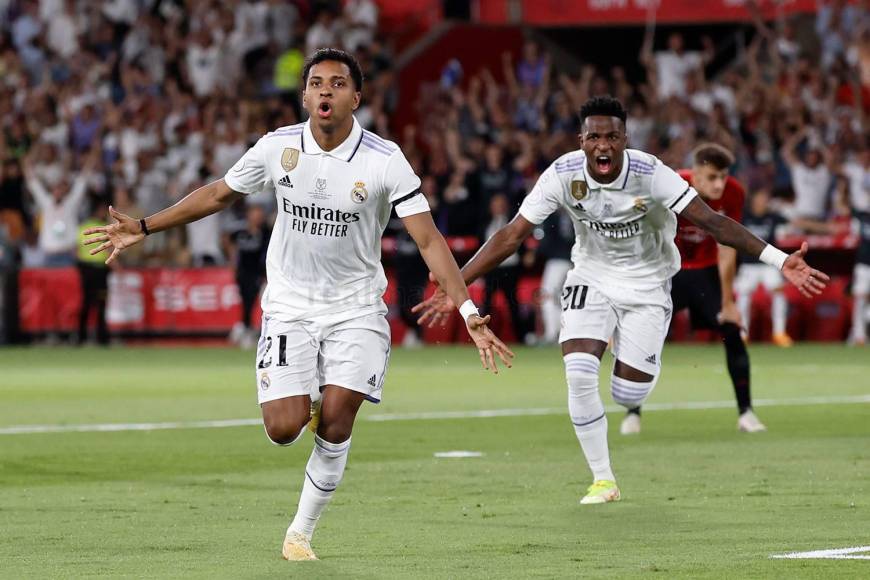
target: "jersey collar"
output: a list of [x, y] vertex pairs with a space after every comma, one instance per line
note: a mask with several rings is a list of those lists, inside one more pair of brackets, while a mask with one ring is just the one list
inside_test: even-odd
[[583, 167], [583, 172], [589, 188], [591, 190], [599, 189], [620, 190], [624, 189], [628, 179], [629, 166], [631, 161], [627, 151], [624, 151], [623, 156], [623, 162], [620, 175], [613, 181], [606, 184], [598, 184], [586, 170], [586, 164], [588, 161], [584, 162]]
[[312, 155], [325, 155], [335, 157], [349, 163], [360, 146], [364, 131], [354, 116], [353, 118], [353, 127], [348, 137], [338, 146], [330, 151], [323, 151], [318, 145], [314, 137], [310, 127], [310, 120], [305, 122], [301, 139], [301, 146], [302, 152]]

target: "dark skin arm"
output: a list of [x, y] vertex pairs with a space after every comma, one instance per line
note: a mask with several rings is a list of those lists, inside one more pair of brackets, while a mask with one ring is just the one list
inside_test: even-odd
[[713, 236], [719, 244], [731, 247], [743, 253], [757, 258], [761, 253], [767, 244], [737, 222], [712, 210], [699, 196], [694, 198], [679, 215], [688, 219], [697, 226], [705, 230]]
[[[737, 222], [712, 210], [704, 201], [697, 197], [686, 206], [680, 215], [688, 219], [697, 226], [709, 232], [719, 244], [731, 247], [742, 253], [757, 258], [768, 245]], [[826, 274], [810, 267], [803, 259], [809, 246], [804, 242], [799, 250], [788, 257], [782, 267], [782, 274], [790, 282], [796, 286], [803, 295], [809, 297], [820, 294], [829, 278]]]
[[[524, 240], [531, 234], [535, 226], [518, 213], [512, 221], [497, 231], [478, 251], [473, 257], [461, 270], [462, 277], [466, 285], [494, 269], [507, 258], [515, 253]], [[445, 320], [455, 308], [454, 303], [443, 290], [439, 287], [433, 296], [412, 308], [412, 312], [421, 314], [418, 323], [422, 325], [428, 322], [430, 327], [435, 325]], [[429, 278], [436, 282], [431, 273]]]

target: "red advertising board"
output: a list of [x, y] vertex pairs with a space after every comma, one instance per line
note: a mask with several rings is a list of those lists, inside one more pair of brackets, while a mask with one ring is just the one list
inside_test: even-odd
[[[112, 272], [109, 279], [109, 295], [106, 320], [112, 330], [159, 332], [224, 332], [240, 319], [240, 300], [232, 270], [225, 268], [201, 269], [127, 269]], [[58, 269], [27, 269], [20, 273], [20, 318], [24, 332], [70, 331], [76, 328], [81, 300], [81, 288], [77, 270], [70, 268]], [[258, 321], [260, 317], [258, 305], [252, 319]]]
[[[521, 0], [521, 23], [526, 25], [547, 26], [575, 26], [609, 24], [637, 25], [646, 23], [651, 3], [657, 3], [656, 21], [660, 23], [703, 23], [748, 21], [751, 17], [748, 0]], [[764, 17], [770, 20], [778, 14], [788, 14], [798, 12], [815, 12], [817, 0], [760, 0], [758, 4]], [[519, 23], [511, 21], [518, 15], [507, 8], [505, 0], [479, 0], [479, 22], [494, 24]]]

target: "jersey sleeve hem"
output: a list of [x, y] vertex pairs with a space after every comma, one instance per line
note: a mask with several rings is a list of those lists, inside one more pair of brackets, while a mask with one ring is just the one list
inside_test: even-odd
[[398, 199], [394, 204], [394, 208], [398, 217], [403, 218], [413, 215], [430, 211], [430, 207], [426, 198], [418, 189], [414, 192]]
[[228, 174], [224, 176], [224, 180], [228, 187], [232, 190], [236, 192], [240, 193], [244, 195], [250, 195], [256, 193], [260, 190], [255, 187], [247, 187], [228, 173]]
[[678, 214], [682, 212], [687, 206], [697, 195], [696, 189], [695, 191], [693, 187], [688, 186], [685, 191], [678, 196], [668, 207], [669, 209]]
[[531, 223], [535, 225], [539, 225], [545, 221], [546, 217], [541, 219], [539, 216], [535, 216], [531, 214], [528, 210], [526, 210], [521, 206], [518, 212], [522, 217]]

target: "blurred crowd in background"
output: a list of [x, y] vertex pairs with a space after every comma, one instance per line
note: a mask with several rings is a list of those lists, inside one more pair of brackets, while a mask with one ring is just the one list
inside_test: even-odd
[[[398, 100], [389, 38], [378, 32], [378, 7], [373, 0], [289, 3], [281, 0], [41, 0], [0, 0], [0, 262], [25, 267], [69, 266], [77, 262], [79, 223], [104, 219], [107, 204], [136, 217], [156, 212], [208, 181], [221, 177], [258, 137], [275, 128], [304, 120], [298, 103], [304, 55], [320, 46], [338, 46], [355, 53], [367, 80], [357, 118], [363, 126], [399, 144], [422, 179], [438, 227], [446, 236], [485, 236], [512, 217], [521, 199], [551, 160], [578, 146], [579, 107], [590, 96], [613, 93], [627, 106], [630, 146], [655, 154], [671, 167], [687, 167], [692, 149], [700, 142], [715, 141], [734, 151], [738, 160], [733, 173], [783, 217], [783, 228], [801, 232], [838, 235], [854, 226], [853, 213], [870, 211], [870, 151], [866, 121], [870, 106], [870, 17], [863, 3], [821, 2], [817, 13], [766, 23], [757, 17], [751, 38], [729, 65], [710, 70], [715, 46], [700, 34], [689, 39], [703, 50], [690, 51], [680, 33], [658, 38], [650, 25], [638, 59], [645, 67], [644, 79], [629, 79], [624, 68], [595, 66], [593, 50], [575, 55], [582, 63], [576, 76], [557, 71], [544, 44], [529, 39], [516, 57], [506, 54], [495, 68], [464, 78], [461, 62], [451, 61], [418, 105], [417, 123], [398, 130], [389, 121]], [[237, 263], [239, 234], [266, 229], [275, 212], [274, 195], [266, 191], [223, 213], [155, 237], [122, 256], [126, 266], [205, 266]], [[507, 267], [522, 268], [531, 258], [518, 255]], [[564, 256], [564, 247], [546, 250]]]

